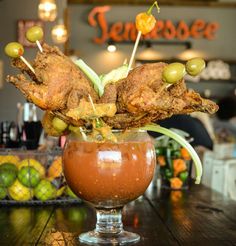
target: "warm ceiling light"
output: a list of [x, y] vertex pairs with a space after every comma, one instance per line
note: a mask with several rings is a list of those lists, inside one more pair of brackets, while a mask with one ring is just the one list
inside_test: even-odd
[[185, 61], [189, 60], [196, 57], [200, 57], [205, 58], [206, 56], [206, 54], [201, 51], [189, 49], [190, 50], [186, 50], [181, 53], [176, 57], [179, 59]]
[[40, 2], [38, 8], [38, 15], [41, 20], [46, 21], [54, 21], [56, 19], [57, 15], [57, 7], [55, 1], [56, 0], [40, 0]]
[[160, 60], [163, 56], [161, 52], [157, 52], [152, 46], [149, 42], [146, 46], [146, 48], [137, 53], [137, 59], [142, 60]]
[[116, 47], [114, 44], [110, 44], [110, 46], [109, 44], [107, 48], [108, 52], [114, 53], [112, 52], [115, 52], [117, 48]]
[[56, 43], [65, 43], [67, 41], [68, 37], [68, 33], [66, 28], [64, 24], [59, 24], [55, 26], [54, 26], [51, 32], [53, 41]]

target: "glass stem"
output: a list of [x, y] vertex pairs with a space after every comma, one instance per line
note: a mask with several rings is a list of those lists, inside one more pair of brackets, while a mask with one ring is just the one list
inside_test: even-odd
[[97, 220], [96, 227], [95, 231], [99, 233], [108, 234], [117, 234], [122, 232], [123, 231], [122, 214], [122, 208], [118, 208], [116, 209], [106, 209], [108, 210], [101, 209], [103, 210], [99, 209], [96, 210], [97, 216]]

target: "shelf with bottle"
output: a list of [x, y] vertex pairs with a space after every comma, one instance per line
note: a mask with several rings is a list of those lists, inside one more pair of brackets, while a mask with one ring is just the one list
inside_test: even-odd
[[42, 127], [41, 122], [37, 119], [36, 108], [34, 104], [26, 102], [24, 105], [17, 103], [17, 112], [15, 121], [6, 121], [0, 122], [0, 144], [1, 148], [19, 148], [24, 147], [27, 149], [37, 149], [38, 147], [39, 139], [42, 131]]

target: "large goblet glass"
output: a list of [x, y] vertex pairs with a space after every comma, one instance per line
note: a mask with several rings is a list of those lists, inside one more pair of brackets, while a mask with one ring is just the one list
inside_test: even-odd
[[122, 209], [124, 205], [142, 195], [149, 185], [153, 177], [156, 164], [155, 156], [155, 152], [152, 141], [146, 131], [140, 130], [132, 130], [122, 131], [114, 130], [113, 133], [118, 142], [104, 141], [106, 142], [96, 142], [90, 133], [83, 134], [80, 136], [70, 135], [67, 139], [63, 154], [63, 158], [64, 174], [67, 182], [74, 193], [80, 198], [86, 201], [96, 208], [97, 216], [96, 228], [92, 231], [80, 235], [79, 240], [84, 243], [91, 244], [116, 244], [133, 243], [140, 240], [140, 236], [134, 233], [124, 231], [122, 221]]

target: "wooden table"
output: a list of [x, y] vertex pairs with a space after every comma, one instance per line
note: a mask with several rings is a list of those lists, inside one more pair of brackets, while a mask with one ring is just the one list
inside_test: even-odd
[[[179, 192], [159, 192], [156, 187], [150, 187], [144, 196], [126, 206], [123, 213], [123, 220], [125, 229], [141, 234], [141, 241], [134, 245], [143, 245], [147, 246], [156, 245], [180, 245], [213, 246], [236, 245], [236, 202], [228, 199], [202, 186], [198, 186], [194, 185], [189, 191]], [[0, 245], [8, 246], [47, 245], [69, 246], [78, 245], [83, 245], [78, 242], [77, 237], [80, 233], [93, 229], [95, 224], [95, 215], [94, 210], [85, 204], [81, 204], [70, 206], [43, 206], [25, 207], [0, 207]]]

